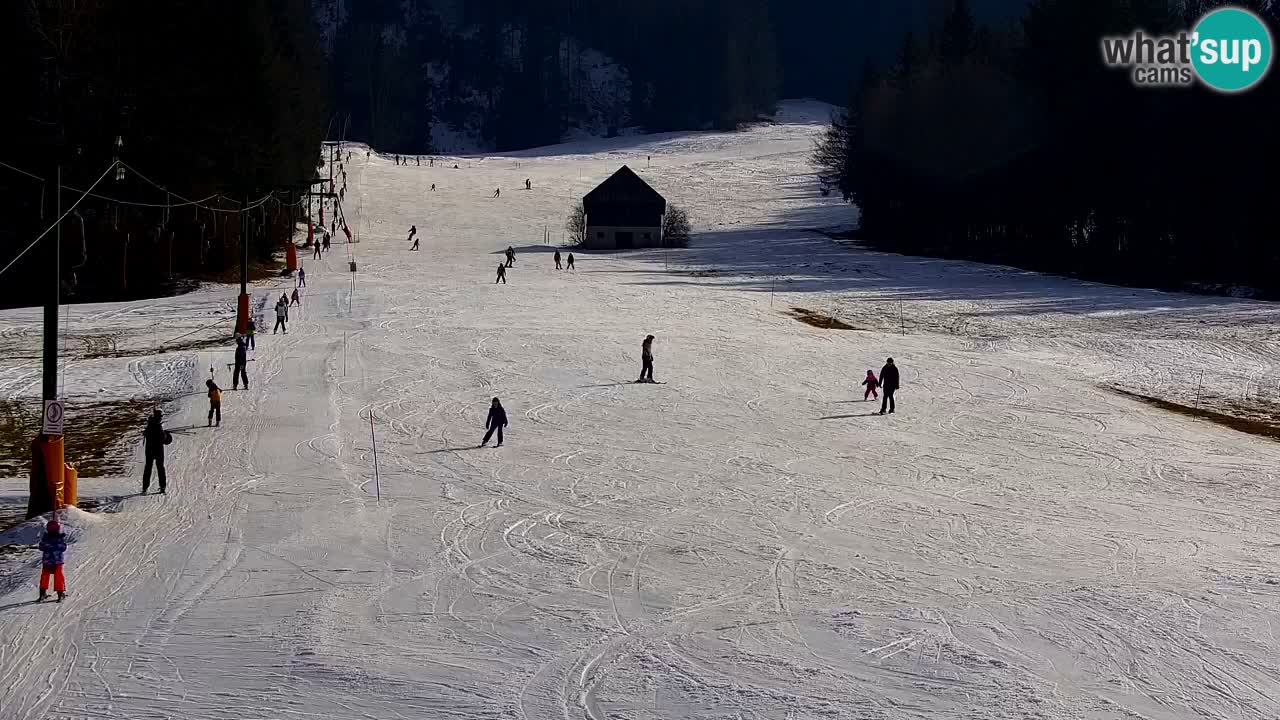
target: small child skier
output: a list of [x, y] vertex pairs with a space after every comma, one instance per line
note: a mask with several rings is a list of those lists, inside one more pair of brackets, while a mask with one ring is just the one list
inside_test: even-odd
[[295, 304], [301, 306], [301, 301], [298, 287], [295, 287], [292, 294], [290, 305], [291, 306]]
[[51, 577], [58, 597], [57, 601], [61, 603], [66, 594], [65, 580], [63, 572], [64, 556], [67, 546], [66, 539], [62, 531], [60, 524], [56, 519], [51, 519], [46, 527], [46, 531], [39, 543], [39, 548], [42, 553], [42, 570], [40, 582], [39, 601], [44, 601], [47, 597]]
[[861, 384], [866, 387], [864, 394], [864, 401], [871, 399], [873, 400], [878, 398], [877, 389], [879, 385], [879, 381], [872, 370], [868, 368], [865, 380]]
[[256, 322], [251, 317], [247, 323], [245, 339], [248, 349], [255, 349]]
[[218, 385], [211, 379], [207, 379], [206, 383], [209, 402], [208, 425], [213, 426], [216, 415], [217, 425], [220, 426], [221, 418], [221, 391]]

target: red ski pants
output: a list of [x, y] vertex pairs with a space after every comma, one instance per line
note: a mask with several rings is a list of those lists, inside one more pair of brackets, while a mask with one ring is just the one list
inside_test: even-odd
[[875, 386], [869, 385], [864, 393], [864, 401], [870, 398], [874, 399], [878, 397], [877, 391]]
[[60, 565], [56, 566], [44, 566], [41, 573], [40, 588], [43, 591], [48, 591], [51, 577], [53, 578], [54, 586], [55, 591], [62, 593], [66, 591], [63, 570], [63, 566]]

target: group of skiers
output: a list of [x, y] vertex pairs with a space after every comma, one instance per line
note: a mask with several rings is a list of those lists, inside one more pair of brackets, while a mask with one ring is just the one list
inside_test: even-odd
[[[554, 254], [554, 262], [557, 270], [566, 269], [566, 268], [562, 268], [562, 260], [560, 250], [556, 250]], [[575, 261], [573, 253], [571, 252], [567, 254], [567, 270], [575, 271]]]
[[[515, 260], [515, 251], [510, 245], [504, 252], [504, 261], [500, 262], [497, 269], [497, 273], [494, 284], [502, 283], [506, 285], [506, 269], [514, 266]], [[575, 271], [575, 258], [572, 252], [567, 254], [567, 264], [562, 264], [562, 257], [558, 249], [554, 254], [555, 269], [559, 270], [566, 269], [570, 271]], [[411, 249], [416, 249], [416, 241], [415, 246]]]
[[869, 399], [873, 400], [877, 398], [877, 388], [883, 389], [885, 393], [879, 415], [892, 414], [896, 411], [895, 395], [900, 386], [900, 377], [898, 368], [892, 358], [888, 358], [881, 371], [878, 379], [873, 370], [868, 369], [866, 376], [861, 385], [865, 387], [864, 402]]

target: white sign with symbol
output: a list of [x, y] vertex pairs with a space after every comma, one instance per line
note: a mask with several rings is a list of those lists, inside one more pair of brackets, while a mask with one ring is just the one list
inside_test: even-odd
[[44, 419], [42, 432], [47, 435], [62, 435], [64, 427], [64, 406], [62, 401], [58, 400], [46, 400], [44, 410]]

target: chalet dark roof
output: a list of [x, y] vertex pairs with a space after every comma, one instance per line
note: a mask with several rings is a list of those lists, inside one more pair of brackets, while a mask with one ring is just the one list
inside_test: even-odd
[[623, 165], [619, 170], [584, 197], [583, 201], [589, 213], [591, 205], [608, 204], [644, 205], [657, 207], [659, 213], [665, 211], [666, 199], [656, 191], [627, 166]]

